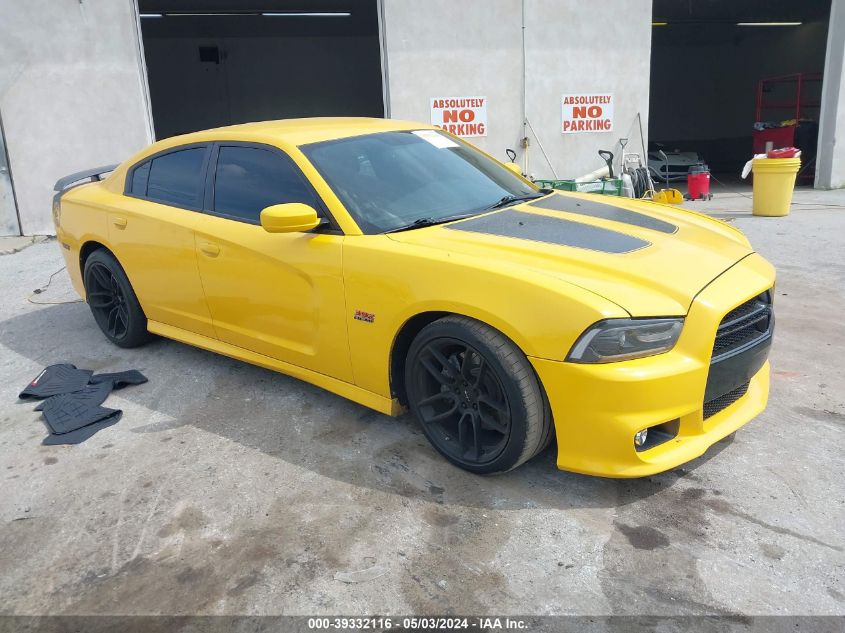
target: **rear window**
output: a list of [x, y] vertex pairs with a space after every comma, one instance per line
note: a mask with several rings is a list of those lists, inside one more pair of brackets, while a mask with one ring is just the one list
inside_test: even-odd
[[[160, 156], [150, 161], [149, 174], [146, 195], [148, 199], [177, 206], [192, 207], [201, 207], [201, 196], [204, 173], [203, 169], [206, 150], [205, 146], [176, 151]], [[135, 178], [133, 174], [133, 193], [135, 184]]]
[[145, 197], [147, 192], [147, 185], [150, 169], [150, 163], [149, 161], [139, 166], [134, 169], [130, 189], [130, 193], [137, 196]]

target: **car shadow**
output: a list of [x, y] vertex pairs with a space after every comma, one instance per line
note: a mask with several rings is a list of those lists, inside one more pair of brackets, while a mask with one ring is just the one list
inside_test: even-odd
[[109, 344], [96, 326], [85, 303], [52, 306], [8, 319], [0, 324], [0, 344], [42, 366], [68, 361], [82, 368], [105, 372], [136, 368], [148, 375], [149, 383], [119, 391], [119, 397], [155, 413], [147, 421], [128, 411], [119, 425], [128, 426], [133, 433], [167, 435], [187, 425], [217, 435], [337, 481], [437, 503], [501, 509], [542, 508], [615, 508], [631, 504], [667, 489], [728, 446], [730, 441], [720, 442], [704, 456], [677, 469], [651, 477], [632, 480], [614, 480], [561, 472], [555, 467], [555, 445], [514, 471], [492, 477], [475, 476], [450, 465], [433, 450], [409, 414], [395, 418], [387, 417], [299, 380], [172, 341], [159, 339], [141, 348], [125, 350]]

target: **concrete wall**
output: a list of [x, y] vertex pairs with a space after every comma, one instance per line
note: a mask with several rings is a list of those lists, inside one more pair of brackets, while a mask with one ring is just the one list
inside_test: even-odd
[[[597, 0], [586, 5], [580, 0], [525, 0], [526, 71], [526, 114], [536, 135], [529, 131], [530, 173], [537, 177], [574, 177], [602, 166], [597, 149], [614, 149], [619, 138], [627, 135], [639, 146], [635, 123], [636, 112], [642, 113], [644, 132], [647, 124], [651, 26], [651, 0], [634, 0], [625, 3], [624, 16], [620, 16], [620, 1]], [[467, 139], [498, 158], [505, 158], [504, 148], [518, 148], [523, 134], [522, 90], [522, 0], [430, 0], [423, 5], [407, 0], [383, 0], [391, 117], [428, 121], [430, 97], [484, 96], [488, 97], [488, 136]], [[565, 92], [613, 92], [615, 101], [614, 131], [562, 135], [560, 97]], [[544, 158], [540, 145], [546, 150], [549, 162]]]
[[27, 234], [52, 233], [51, 208], [52, 186], [59, 177], [87, 168], [120, 161], [153, 140], [146, 101], [133, 0], [0, 0], [0, 106], [23, 232]]
[[[622, 137], [630, 138], [629, 151], [639, 151], [639, 129], [635, 122], [637, 112], [641, 114], [646, 146], [648, 135], [652, 0], [594, 0], [586, 4], [580, 0], [526, 0], [526, 27], [528, 86], [527, 115], [560, 177], [578, 176], [604, 165], [596, 153], [600, 148], [617, 152], [616, 142]], [[568, 92], [613, 92], [615, 103], [614, 128], [611, 132], [561, 135], [560, 94]], [[540, 174], [549, 172], [543, 169], [544, 162], [534, 142], [531, 160], [532, 170]]]
[[488, 136], [466, 139], [500, 159], [505, 159], [504, 148], [517, 148], [522, 132], [521, 104], [522, 66], [520, 31], [521, 0], [428, 0], [424, 3], [407, 0], [383, 0], [385, 40], [388, 75], [389, 111], [392, 118], [414, 120], [428, 123], [430, 119], [430, 97], [487, 96]]
[[825, 76], [822, 97], [822, 116], [820, 122], [818, 157], [815, 186], [822, 189], [845, 188], [845, 106], [845, 64], [843, 60], [845, 56], [845, 0], [833, 0], [832, 4], [827, 45], [827, 53], [825, 67]]

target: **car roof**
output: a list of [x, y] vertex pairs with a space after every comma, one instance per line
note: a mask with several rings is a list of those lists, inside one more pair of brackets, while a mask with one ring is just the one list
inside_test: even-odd
[[274, 120], [241, 124], [211, 129], [169, 138], [159, 144], [159, 148], [184, 144], [220, 140], [236, 140], [260, 142], [279, 141], [297, 146], [306, 144], [380, 132], [427, 128], [432, 126], [416, 122], [377, 118], [353, 117], [317, 117], [309, 118]]
[[128, 170], [141, 161], [160, 152], [186, 145], [219, 141], [233, 141], [295, 146], [382, 132], [422, 129], [434, 129], [434, 126], [418, 122], [378, 118], [354, 117], [316, 117], [308, 118], [274, 120], [241, 124], [210, 129], [166, 138], [150, 145], [121, 163], [104, 182], [105, 186], [115, 193], [122, 192]]

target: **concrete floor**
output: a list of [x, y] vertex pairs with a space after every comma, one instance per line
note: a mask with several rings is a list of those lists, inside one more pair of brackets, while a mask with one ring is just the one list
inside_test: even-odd
[[[129, 352], [107, 344], [83, 303], [34, 305], [26, 299], [63, 265], [54, 240], [0, 258], [0, 464], [0, 614], [366, 614], [370, 613], [559, 614], [845, 614], [845, 486], [842, 469], [845, 378], [843, 364], [845, 297], [845, 192], [801, 191], [792, 215], [779, 219], [751, 218], [748, 198], [727, 195], [689, 206], [731, 218], [779, 268], [771, 401], [765, 413], [697, 461], [659, 476], [627, 482], [557, 472], [551, 449], [513, 473], [487, 479], [450, 467], [432, 451], [411, 418], [389, 419], [296, 380], [165, 340]], [[112, 394], [106, 405], [124, 409], [124, 419], [79, 446], [43, 447], [44, 428], [30, 404], [16, 403], [18, 392], [43, 366], [63, 360], [94, 370], [142, 369], [151, 382]], [[64, 272], [32, 300], [58, 302], [75, 299]]]

